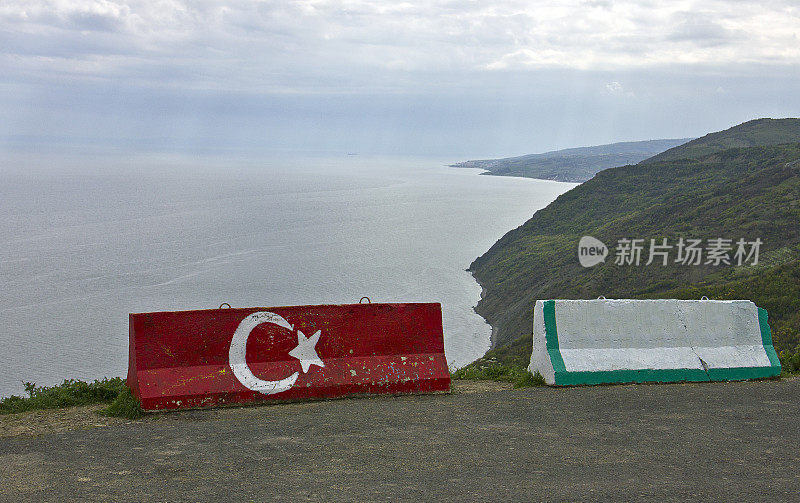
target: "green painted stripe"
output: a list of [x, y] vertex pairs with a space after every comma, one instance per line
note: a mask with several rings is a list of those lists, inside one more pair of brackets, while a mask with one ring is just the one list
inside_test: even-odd
[[772, 371], [775, 373], [770, 375], [779, 375], [781, 371], [781, 367], [780, 362], [773, 345], [770, 327], [768, 323], [768, 314], [766, 310], [759, 307], [758, 312], [759, 323], [762, 340], [762, 344], [769, 359]]
[[693, 381], [691, 382], [709, 381], [709, 376], [702, 368], [694, 369], [681, 368], [683, 369], [630, 369], [607, 371], [556, 372], [555, 380], [557, 385], [587, 385], [617, 383], [671, 382]]
[[[545, 327], [545, 332], [546, 348], [556, 376], [560, 373], [566, 373], [565, 365], [560, 351], [558, 339], [555, 315], [555, 300], [548, 300], [543, 302], [543, 315]], [[556, 379], [556, 384], [560, 384], [557, 378]]]
[[780, 368], [775, 372], [774, 367], [768, 367], [738, 367], [716, 368], [709, 368], [708, 373], [712, 381], [732, 381], [754, 379], [772, 377], [780, 374]]

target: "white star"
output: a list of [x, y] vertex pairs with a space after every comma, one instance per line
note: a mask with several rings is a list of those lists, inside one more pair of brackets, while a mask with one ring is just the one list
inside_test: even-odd
[[303, 372], [307, 373], [311, 364], [321, 367], [325, 367], [324, 363], [319, 357], [316, 351], [315, 347], [320, 337], [321, 333], [319, 330], [311, 336], [306, 339], [305, 335], [298, 329], [298, 346], [289, 352], [289, 355], [300, 360]]

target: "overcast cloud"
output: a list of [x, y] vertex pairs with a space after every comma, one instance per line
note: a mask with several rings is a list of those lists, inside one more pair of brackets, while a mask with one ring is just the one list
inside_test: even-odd
[[664, 2], [620, 1], [425, 1], [211, 1], [3, 0], [0, 8], [0, 147], [39, 141], [140, 146], [157, 141], [159, 148], [191, 148], [198, 144], [232, 148], [364, 150], [417, 153], [512, 154], [608, 141], [696, 135], [756, 117], [800, 115], [798, 98], [800, 57], [800, 10], [793, 1], [686, 1]]

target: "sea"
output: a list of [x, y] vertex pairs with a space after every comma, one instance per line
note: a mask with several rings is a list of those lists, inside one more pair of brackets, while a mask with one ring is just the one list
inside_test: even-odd
[[446, 357], [451, 368], [460, 367], [483, 355], [490, 346], [491, 327], [473, 311], [482, 291], [466, 268], [500, 238], [575, 184], [510, 177], [480, 176], [481, 170], [447, 167], [459, 157], [328, 155], [275, 155], [263, 160], [177, 156], [101, 157], [68, 161], [56, 155], [39, 161], [6, 159], [0, 163], [0, 397], [23, 393], [25, 382], [51, 386], [67, 379], [91, 380], [127, 374], [128, 313], [216, 308], [225, 302], [235, 307], [357, 303], [365, 295], [373, 302], [439, 302], [442, 306]]

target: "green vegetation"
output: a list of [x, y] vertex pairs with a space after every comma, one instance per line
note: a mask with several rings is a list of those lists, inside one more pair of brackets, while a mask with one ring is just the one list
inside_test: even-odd
[[528, 334], [514, 340], [507, 344], [498, 346], [490, 350], [481, 358], [477, 360], [470, 365], [484, 365], [496, 362], [507, 366], [524, 369], [527, 369], [530, 362], [532, 349], [532, 333]]
[[466, 161], [451, 166], [484, 169], [494, 175], [526, 177], [567, 182], [583, 182], [591, 178], [598, 172], [605, 169], [641, 161], [672, 147], [685, 143], [689, 139], [669, 139], [618, 143], [589, 147], [574, 148], [538, 154], [533, 154], [512, 158]]
[[800, 345], [792, 350], [785, 350], [778, 353], [782, 368], [782, 374], [785, 375], [800, 374]]
[[546, 386], [544, 379], [540, 373], [531, 374], [527, 369], [529, 364], [532, 347], [532, 333], [515, 340], [508, 344], [489, 350], [483, 357], [451, 374], [452, 379], [475, 380], [492, 380], [513, 383], [515, 387]]
[[[501, 364], [516, 365], [530, 355], [530, 335], [533, 305], [536, 299], [565, 298], [668, 298], [698, 299], [704, 295], [714, 299], [750, 299], [768, 311], [776, 350], [791, 351], [800, 345], [800, 143], [730, 149], [693, 159], [641, 163], [602, 171], [589, 181], [564, 194], [516, 230], [511, 231], [469, 267], [486, 292], [476, 310], [497, 329], [493, 355]], [[673, 247], [680, 238], [709, 240], [716, 238], [762, 240], [758, 265], [735, 266], [706, 264], [697, 266], [675, 263], [676, 250], [672, 249], [668, 265], [655, 264], [647, 265], [650, 238], [659, 243], [665, 237]], [[577, 259], [577, 243], [583, 235], [595, 236], [609, 246], [607, 261], [592, 268], [582, 268]], [[640, 266], [614, 264], [614, 248], [622, 237], [646, 239]], [[797, 119], [776, 121], [756, 121], [756, 140], [780, 138], [787, 125], [800, 126]], [[763, 124], [778, 124], [776, 135], [769, 135]], [[734, 128], [725, 132], [729, 138], [746, 138]], [[754, 128], [753, 122], [742, 125], [745, 132]]]
[[132, 394], [130, 390], [126, 386], [117, 396], [108, 407], [99, 411], [101, 414], [114, 417], [120, 417], [130, 419], [135, 419], [139, 418], [143, 415], [143, 411], [139, 402]]
[[0, 414], [18, 413], [33, 410], [59, 408], [102, 403], [110, 403], [110, 407], [104, 410], [105, 415], [134, 418], [141, 416], [141, 409], [122, 378], [98, 380], [90, 383], [77, 380], [65, 380], [62, 384], [49, 387], [37, 387], [34, 383], [26, 382], [25, 387], [28, 397], [13, 396], [5, 398], [0, 401]]
[[688, 158], [694, 159], [733, 148], [742, 148], [756, 146], [765, 146], [800, 142], [800, 119], [791, 118], [787, 119], [775, 119], [764, 118], [749, 121], [724, 131], [712, 133], [679, 146], [670, 149], [641, 162], [655, 162]]
[[512, 383], [516, 388], [538, 386], [543, 386], [546, 384], [543, 377], [538, 371], [534, 374], [530, 373], [525, 366], [502, 363], [493, 358], [487, 358], [485, 357], [477, 361], [452, 373], [451, 378], [455, 380], [491, 380]]

